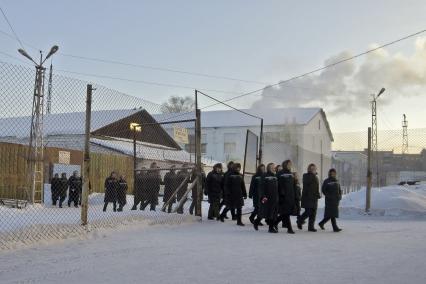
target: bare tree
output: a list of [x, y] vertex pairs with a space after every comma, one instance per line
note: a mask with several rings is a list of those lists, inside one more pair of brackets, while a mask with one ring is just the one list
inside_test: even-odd
[[176, 96], [171, 96], [168, 100], [168, 101], [163, 103], [161, 107], [161, 111], [164, 113], [177, 113], [193, 111], [195, 106], [195, 103], [193, 98], [189, 96], [184, 97]]

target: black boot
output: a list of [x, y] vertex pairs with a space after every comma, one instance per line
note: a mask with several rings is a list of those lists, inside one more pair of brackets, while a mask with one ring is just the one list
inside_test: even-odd
[[255, 216], [254, 212], [252, 213], [251, 214], [249, 218], [250, 221], [253, 225], [255, 221]]
[[322, 229], [320, 230], [325, 230], [324, 225], [325, 224], [321, 222], [319, 224], [318, 222], [318, 226]]
[[109, 204], [105, 203], [104, 202], [103, 211], [104, 212], [106, 212], [107, 206]]
[[298, 218], [296, 224], [297, 222], [297, 226], [299, 230], [302, 230], [303, 228], [303, 223], [300, 218]]
[[273, 225], [269, 225], [269, 227], [268, 232], [271, 233], [278, 233], [278, 229]]
[[242, 216], [240, 215], [238, 215], [236, 216], [237, 220], [237, 225], [240, 226], [244, 226], [246, 225], [242, 223]]
[[337, 226], [336, 218], [332, 218], [331, 220], [334, 233], [335, 232], [339, 232], [343, 230], [341, 229]]

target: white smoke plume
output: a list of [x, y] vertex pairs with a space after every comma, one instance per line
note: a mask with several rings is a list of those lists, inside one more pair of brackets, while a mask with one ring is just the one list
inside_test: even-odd
[[[322, 71], [317, 74], [301, 78], [275, 87], [265, 88], [261, 95], [261, 99], [253, 103], [252, 108], [289, 107], [322, 107], [329, 113], [335, 115], [346, 112], [350, 109], [354, 112], [363, 108], [369, 107], [368, 103], [371, 99], [371, 94], [377, 92], [383, 87], [392, 92], [392, 97], [403, 96], [414, 96], [422, 94], [426, 89], [426, 37], [416, 38], [414, 51], [410, 56], [399, 53], [391, 54], [385, 49], [381, 49], [366, 55], [362, 63], [358, 65], [355, 60], [348, 61]], [[351, 56], [351, 52], [345, 51], [324, 61], [324, 66]], [[384, 102], [390, 102], [387, 98]]]

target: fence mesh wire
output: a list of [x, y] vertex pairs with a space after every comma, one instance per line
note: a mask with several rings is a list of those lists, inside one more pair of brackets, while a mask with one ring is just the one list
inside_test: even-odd
[[[47, 70], [46, 74], [43, 111], [43, 148], [42, 175], [43, 189], [40, 193], [40, 202], [32, 203], [32, 187], [28, 177], [28, 162], [35, 69], [0, 62], [0, 217], [0, 248], [7, 248], [23, 243], [30, 243], [51, 238], [63, 238], [80, 234], [88, 229], [113, 226], [134, 220], [145, 220], [151, 223], [179, 223], [195, 217], [190, 217], [193, 208], [193, 171], [195, 164], [195, 113], [187, 113], [184, 120], [172, 120], [172, 114], [163, 114], [161, 106], [136, 97], [130, 96], [97, 84], [93, 84], [90, 148], [90, 187], [88, 209], [88, 226], [81, 227], [81, 204], [83, 157], [85, 137], [87, 82], [54, 74], [50, 90]], [[104, 212], [105, 201], [111, 202]], [[176, 176], [170, 177], [170, 172], [176, 172]], [[132, 210], [135, 201], [140, 203]], [[187, 175], [185, 183], [180, 178]], [[210, 162], [204, 161], [207, 168]], [[164, 203], [168, 204], [162, 211]]]
[[[177, 223], [196, 218], [191, 216], [194, 204], [194, 172], [196, 155], [195, 134], [195, 112], [175, 114], [164, 112], [160, 105], [107, 88], [93, 83], [90, 149], [90, 188], [88, 206], [88, 226], [81, 226], [81, 198], [85, 123], [86, 95], [88, 82], [53, 74], [51, 88], [47, 70], [45, 85], [43, 132], [43, 161], [38, 161], [42, 166], [43, 191], [39, 193], [41, 202], [32, 203], [32, 186], [29, 179], [28, 162], [35, 71], [31, 68], [0, 62], [0, 248], [10, 248], [16, 245], [46, 240], [52, 238], [64, 238], [85, 233], [87, 229], [109, 227], [136, 220], [145, 220], [152, 223]], [[335, 167], [345, 193], [361, 189], [366, 185], [367, 161], [367, 131], [332, 134], [326, 122], [320, 114], [304, 125], [289, 117], [280, 125], [265, 124], [263, 131], [262, 162], [280, 164], [287, 159], [293, 160], [294, 170], [301, 175], [310, 163], [316, 163], [320, 180], [325, 178], [329, 168]], [[261, 134], [260, 119], [230, 109], [222, 111], [201, 111], [201, 148], [202, 162], [206, 175], [215, 163], [225, 163], [232, 161], [243, 164], [246, 156], [245, 175], [247, 188], [259, 158], [258, 151]], [[373, 186], [383, 186], [400, 183], [426, 180], [426, 128], [408, 129], [408, 145], [403, 146], [402, 130], [378, 130], [378, 151], [372, 155]], [[251, 211], [248, 201], [245, 211]], [[249, 129], [249, 138], [246, 144], [246, 136]]]

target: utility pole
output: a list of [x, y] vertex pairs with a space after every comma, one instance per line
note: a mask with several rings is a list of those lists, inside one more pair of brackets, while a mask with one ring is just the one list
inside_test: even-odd
[[377, 136], [378, 131], [377, 124], [377, 100], [380, 96], [385, 90], [385, 88], [382, 88], [377, 95], [372, 94], [373, 98], [373, 99], [371, 103], [372, 109], [372, 127], [371, 125], [372, 131], [371, 144], [372, 152], [374, 156], [374, 160], [376, 165], [376, 181], [377, 187], [380, 187], [380, 182], [379, 165], [378, 144], [378, 140]]
[[402, 151], [402, 153], [403, 155], [408, 153], [408, 121], [406, 120], [406, 116], [407, 115], [403, 114], [403, 122], [402, 120], [403, 134]]
[[365, 209], [366, 213], [369, 213], [371, 206], [371, 194], [372, 180], [371, 161], [371, 154], [372, 134], [371, 127], [369, 127], [368, 130], [368, 140], [367, 159], [367, 180], [366, 199], [366, 204]]
[[53, 67], [51, 62], [49, 72], [48, 88], [47, 101], [47, 105], [46, 114], [51, 114], [51, 110], [52, 96], [52, 83]]
[[198, 216], [202, 217], [202, 200], [203, 196], [202, 187], [202, 175], [201, 152], [201, 112], [199, 108], [198, 107], [198, 92], [199, 91], [195, 90], [195, 94], [196, 128], [195, 138], [196, 146], [195, 144], [196, 158], [196, 162], [197, 184], [197, 199], [195, 211], [195, 215]]
[[263, 118], [261, 118], [260, 131], [259, 146], [258, 161], [258, 165], [262, 164], [263, 154], [263, 133], [264, 123]]
[[81, 225], [88, 225], [88, 199], [90, 187], [90, 141], [91, 119], [91, 112], [92, 96], [93, 88], [91, 84], [87, 84], [86, 105], [85, 128], [85, 137], [84, 152], [83, 175], [82, 200], [81, 198]]
[[34, 63], [36, 70], [32, 109], [31, 125], [27, 160], [28, 166], [28, 176], [31, 189], [31, 203], [41, 203], [43, 199], [44, 179], [43, 168], [44, 170], [43, 135], [44, 105], [44, 86], [45, 72], [46, 68], [42, 66], [46, 60], [56, 53], [59, 48], [55, 44], [44, 59], [41, 50], [40, 53], [40, 60], [38, 64], [24, 49], [18, 49], [19, 53]]

